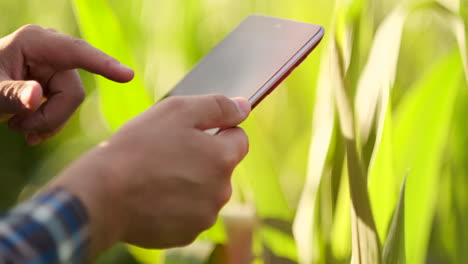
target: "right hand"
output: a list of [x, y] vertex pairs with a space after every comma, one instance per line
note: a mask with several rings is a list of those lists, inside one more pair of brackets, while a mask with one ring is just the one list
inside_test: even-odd
[[[134, 74], [133, 70], [123, 65], [118, 61], [82, 40], [58, 33], [51, 29], [47, 29], [34, 25], [27, 25], [0, 40], [0, 121], [8, 119], [10, 128], [14, 130], [25, 134], [28, 144], [33, 145], [38, 144], [59, 132], [84, 99], [85, 92], [76, 68], [81, 68], [119, 82], [128, 82], [133, 78]], [[43, 103], [44, 97], [48, 100]]]
[[[250, 103], [245, 99], [238, 98], [232, 100], [220, 95], [207, 95], [207, 96], [173, 97], [165, 100], [129, 122], [109, 140], [86, 155], [63, 173], [51, 186], [59, 186], [77, 195], [83, 202], [87, 208], [91, 224], [91, 254], [94, 255], [118, 240], [148, 248], [164, 248], [185, 245], [193, 241], [199, 233], [213, 225], [221, 208], [229, 199], [232, 191], [230, 177], [234, 168], [248, 152], [248, 139], [244, 131], [236, 126], [247, 118], [250, 111]], [[227, 128], [215, 136], [203, 132], [212, 128]]]

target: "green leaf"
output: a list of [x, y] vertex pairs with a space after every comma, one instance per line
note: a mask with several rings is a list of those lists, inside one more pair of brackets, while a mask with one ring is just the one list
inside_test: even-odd
[[383, 251], [383, 264], [402, 264], [406, 263], [405, 244], [405, 226], [404, 222], [405, 218], [405, 196], [406, 176], [401, 187], [399, 200], [393, 216], [392, 222], [390, 228], [386, 242]]
[[445, 7], [455, 13], [458, 13], [460, 8], [460, 0], [437, 0], [438, 4], [444, 5]]
[[[408, 15], [407, 11], [400, 6], [388, 15], [379, 27], [376, 33], [367, 63], [359, 80], [355, 102], [355, 110], [361, 145], [371, 144], [374, 139], [368, 170], [368, 178], [369, 194], [376, 226], [380, 239], [385, 239], [388, 225], [396, 199], [393, 187], [396, 179], [392, 173], [391, 138], [391, 113], [390, 92], [396, 77], [397, 67], [404, 24]], [[375, 126], [375, 138], [369, 139], [371, 131]]]
[[366, 174], [362, 166], [362, 161], [360, 160], [355, 141], [348, 139], [346, 142], [350, 192], [351, 196], [351, 201], [352, 233], [352, 258], [351, 263], [363, 263], [367, 264], [380, 263], [381, 261], [380, 243], [373, 216], [367, 188]]
[[234, 179], [238, 185], [242, 187], [241, 191], [247, 203], [255, 205], [256, 212], [260, 218], [276, 218], [284, 220], [291, 220], [292, 216], [292, 211], [288, 204], [283, 192], [279, 178], [279, 166], [274, 160], [271, 144], [262, 132], [263, 131], [259, 125], [257, 113], [255, 111], [243, 125], [249, 136], [250, 142], [249, 154], [237, 168], [234, 173]]
[[293, 226], [293, 232], [297, 244], [300, 263], [312, 263], [312, 256], [311, 252], [313, 240], [314, 214], [318, 188], [326, 165], [326, 161], [332, 138], [335, 121], [335, 111], [333, 103], [333, 90], [329, 88], [333, 85], [334, 79], [330, 70], [331, 66], [330, 56], [332, 56], [331, 46], [328, 51], [322, 58], [316, 98], [317, 102], [315, 106], [313, 122], [313, 133], [310, 146], [309, 154], [307, 178], [298, 206]]
[[210, 241], [217, 244], [224, 244], [227, 240], [225, 228], [222, 220], [219, 216], [215, 224], [209, 229], [205, 231], [199, 235], [198, 239], [203, 240]]
[[375, 139], [368, 169], [368, 178], [369, 194], [377, 230], [381, 241], [385, 239], [390, 219], [397, 200], [396, 192], [400, 181], [393, 173], [392, 152], [392, 119], [390, 97], [390, 93], [395, 80], [401, 41], [404, 24], [408, 15], [407, 11], [401, 8], [397, 8], [384, 20], [377, 31], [367, 64], [359, 81], [358, 89], [355, 100], [355, 108], [357, 121], [359, 128], [361, 144], [368, 142], [371, 129], [376, 125]]
[[[389, 97], [389, 92], [393, 85], [395, 79], [402, 35], [403, 27], [408, 13], [403, 8], [396, 8], [382, 23], [379, 27], [376, 33], [367, 63], [359, 80], [355, 101], [355, 110], [358, 127], [360, 134], [360, 143], [364, 144], [367, 142], [371, 128], [378, 111], [379, 103], [381, 106], [378, 122], [379, 126], [377, 136], [379, 139], [383, 131], [383, 125]], [[377, 140], [375, 145], [379, 145], [379, 140]]]
[[398, 197], [398, 186], [402, 178], [394, 176], [393, 159], [392, 130], [392, 110], [391, 103], [387, 102], [387, 110], [383, 110], [384, 104], [379, 105], [379, 110], [377, 134], [371, 160], [369, 167], [369, 174], [368, 179], [369, 193], [377, 229], [381, 241], [385, 241], [387, 235], [388, 227], [396, 205]]
[[337, 204], [336, 206], [331, 235], [331, 249], [334, 257], [338, 262], [348, 260], [351, 254], [351, 230], [350, 203], [350, 196], [349, 189], [347, 165], [345, 160], [345, 165], [343, 171], [342, 179], [340, 185], [338, 193]]
[[421, 4], [416, 5], [412, 8], [416, 11], [417, 10], [430, 8], [436, 10], [440, 15], [444, 16], [445, 24], [449, 26], [457, 42], [459, 49], [460, 55], [462, 59], [465, 76], [465, 80], [468, 84], [468, 62], [467, 29], [466, 20], [463, 16], [460, 4], [457, 0], [440, 0], [433, 2], [433, 1]]
[[164, 263], [163, 259], [164, 259], [163, 251], [159, 250], [149, 250], [129, 245], [128, 247], [133, 256], [141, 263], [144, 264], [153, 264]]
[[[213, 257], [223, 257], [224, 253], [219, 251], [219, 247], [216, 246], [211, 243], [199, 241], [196, 241], [191, 244], [187, 246], [183, 247], [171, 248], [164, 251], [164, 264], [204, 264], [211, 260], [213, 253], [220, 255]], [[218, 252], [212, 252], [217, 250], [218, 248]]]
[[268, 248], [277, 256], [284, 258], [287, 258], [296, 262], [297, 262], [297, 250], [295, 242], [293, 238], [287, 234], [280, 231], [274, 228], [265, 226], [260, 229], [260, 233], [263, 241]]
[[467, 50], [468, 48], [467, 44], [466, 31], [466, 26], [463, 21], [461, 17], [453, 16], [452, 16], [449, 21], [451, 28], [456, 39], [459, 47], [460, 55], [462, 59], [465, 75], [465, 80], [468, 84], [468, 54]]
[[335, 59], [339, 69], [336, 70], [335, 75], [338, 80], [338, 85], [335, 86], [336, 103], [338, 110], [342, 136], [346, 143], [346, 148], [349, 182], [351, 198], [352, 236], [352, 263], [380, 263], [380, 243], [376, 229], [371, 207], [367, 186], [367, 172], [364, 168], [355, 135], [354, 114], [352, 110], [349, 95], [348, 81], [345, 77], [345, 67], [343, 54], [341, 50], [335, 47], [336, 53]]
[[407, 170], [411, 168], [411, 177], [408, 178], [406, 186], [405, 213], [405, 241], [407, 263], [424, 263], [431, 231], [431, 227], [438, 190], [437, 182], [448, 134], [450, 130], [450, 123], [452, 118], [453, 104], [459, 88], [462, 66], [458, 52], [453, 52], [445, 57], [418, 82], [403, 99], [396, 111], [393, 134], [395, 171], [394, 175], [404, 175]]
[[[122, 63], [130, 67], [134, 66], [130, 49], [124, 33], [121, 28], [118, 20], [105, 0], [74, 0], [75, 13], [83, 36], [90, 44], [117, 58]], [[100, 93], [103, 113], [111, 128], [115, 130], [128, 120], [151, 106], [151, 98], [147, 95], [142, 82], [137, 73], [135, 79], [128, 84], [117, 84], [102, 77], [96, 77], [96, 81]]]

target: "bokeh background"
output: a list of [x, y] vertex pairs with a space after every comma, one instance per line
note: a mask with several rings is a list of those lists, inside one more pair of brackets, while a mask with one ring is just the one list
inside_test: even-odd
[[463, 0], [288, 0], [132, 0], [41, 0], [0, 0], [0, 37], [9, 34], [25, 24], [33, 23], [84, 39], [135, 68], [138, 77], [130, 84], [115, 84], [82, 71], [88, 97], [60, 135], [35, 148], [27, 147], [23, 137], [8, 130], [6, 124], [0, 124], [0, 210], [6, 210], [30, 195], [84, 152], [111, 135], [122, 123], [149, 107], [177, 83], [194, 65], [247, 15], [256, 13], [320, 24], [327, 29], [325, 40], [298, 69], [259, 106], [243, 126], [250, 137], [252, 151], [233, 175], [234, 192], [232, 200], [222, 213], [216, 225], [188, 247], [164, 251], [144, 250], [119, 244], [98, 259], [96, 263], [241, 263], [244, 257], [255, 263], [349, 263], [352, 257], [354, 263], [463, 263], [468, 261], [468, 132], [467, 48], [468, 4]]

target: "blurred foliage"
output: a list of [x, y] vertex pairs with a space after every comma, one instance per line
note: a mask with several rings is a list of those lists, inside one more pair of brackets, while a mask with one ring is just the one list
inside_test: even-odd
[[85, 39], [136, 69], [137, 79], [129, 85], [115, 84], [83, 72], [82, 77], [89, 96], [75, 116], [58, 136], [35, 148], [27, 148], [21, 135], [14, 134], [2, 123], [0, 130], [0, 209], [5, 210], [38, 188], [81, 154], [108, 136], [123, 123], [159, 99], [206, 53], [247, 15], [257, 13], [320, 24], [327, 29], [325, 40], [300, 67], [257, 108], [243, 126], [251, 139], [250, 154], [236, 170], [233, 179], [234, 190], [233, 199], [223, 211], [217, 224], [189, 247], [160, 251], [152, 251], [120, 245], [108, 251], [97, 263], [232, 263], [251, 254], [253, 263], [463, 263], [468, 260], [468, 229], [465, 224], [468, 220], [468, 125], [467, 52], [468, 2], [461, 0], [322, 0], [318, 1], [298, 0], [197, 0], [72, 0], [20, 0], [12, 1], [0, 0], [0, 36], [7, 35], [24, 24], [33, 23]]

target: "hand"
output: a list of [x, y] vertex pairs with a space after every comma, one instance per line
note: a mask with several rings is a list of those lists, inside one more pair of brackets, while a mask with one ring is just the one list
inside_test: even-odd
[[94, 73], [99, 74], [118, 82], [127, 82], [131, 80], [134, 74], [131, 69], [121, 64], [115, 59], [96, 49], [84, 41], [33, 25], [27, 25], [7, 37], [0, 39], [0, 118], [7, 119], [13, 116], [8, 123], [11, 129], [25, 133], [28, 144], [35, 145], [52, 136], [59, 131], [84, 99], [84, 90], [76, 68], [81, 68]]
[[[248, 152], [248, 139], [243, 130], [235, 126], [245, 120], [250, 110], [250, 103], [245, 99], [231, 100], [223, 96], [215, 95], [208, 96], [174, 97], [165, 100], [129, 122], [109, 140], [87, 154], [63, 173], [51, 186], [61, 186], [78, 196], [86, 205], [91, 221], [91, 257], [118, 240], [149, 248], [164, 248], [184, 245], [193, 241], [199, 233], [208, 228], [214, 223], [221, 208], [229, 199], [231, 194], [230, 177], [234, 168]], [[208, 135], [204, 130], [217, 127], [227, 129], [216, 135]]]

